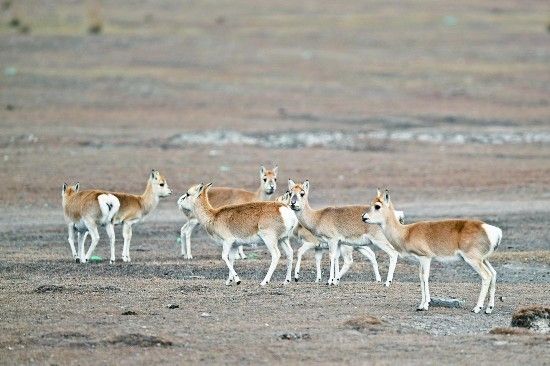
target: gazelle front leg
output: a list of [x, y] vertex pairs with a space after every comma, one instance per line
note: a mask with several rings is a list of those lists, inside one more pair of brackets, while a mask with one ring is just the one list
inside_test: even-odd
[[85, 263], [89, 261], [94, 251], [99, 239], [99, 235], [98, 231], [97, 226], [94, 222], [87, 222], [86, 225], [91, 237], [91, 244], [87, 253], [83, 261]]
[[244, 252], [243, 247], [242, 245], [238, 247], [238, 254], [237, 258], [242, 259], [246, 259], [247, 257]]
[[336, 260], [338, 253], [338, 240], [331, 240], [328, 244], [329, 249], [330, 269], [329, 279], [328, 280], [327, 285], [332, 285], [336, 284], [336, 280], [335, 276], [336, 276], [338, 271], [336, 268], [336, 264], [337, 266]]
[[75, 248], [74, 241], [74, 225], [75, 224], [71, 223], [67, 225], [68, 227], [68, 240], [72, 254], [73, 258], [77, 263], [80, 261], [77, 253]]
[[282, 240], [281, 245], [286, 257], [287, 261], [287, 271], [284, 284], [290, 283], [291, 281], [292, 270], [293, 256], [293, 250], [291, 246], [290, 245], [289, 240], [290, 239], [286, 238]]
[[316, 271], [316, 281], [314, 282], [318, 283], [321, 282], [322, 278], [321, 264], [323, 252], [324, 251], [320, 248], [316, 248], [315, 251]]
[[421, 282], [422, 296], [422, 301], [417, 310], [419, 311], [428, 310], [430, 301], [431, 301], [428, 282], [429, 278], [430, 270], [431, 258], [425, 257], [419, 257], [419, 263], [420, 261], [419, 269], [420, 267], [419, 274]]
[[191, 250], [191, 235], [194, 229], [198, 224], [198, 220], [195, 218], [191, 218], [186, 224], [182, 226], [180, 234], [181, 244], [181, 255], [186, 259], [192, 259]]
[[129, 253], [130, 243], [132, 236], [132, 224], [127, 222], [123, 222], [122, 232], [124, 240], [123, 252], [122, 253], [122, 258], [124, 262], [130, 262], [131, 260]]
[[316, 247], [317, 246], [313, 243], [304, 240], [302, 246], [298, 249], [296, 266], [295, 267], [295, 272], [294, 277], [296, 282], [298, 282], [300, 277], [300, 269], [301, 265], [302, 257], [307, 251]]
[[[390, 261], [388, 271], [387, 279], [384, 286], [389, 287], [393, 280], [394, 273], [399, 253], [389, 243], [385, 237], [377, 237], [375, 238], [370, 238], [373, 243], [386, 253], [390, 257]], [[373, 266], [374, 268], [374, 263]]]
[[226, 264], [229, 270], [228, 278], [225, 285], [230, 285], [233, 280], [235, 283], [240, 284], [241, 281], [235, 270], [233, 265], [236, 253], [236, 249], [233, 246], [233, 241], [227, 240], [222, 243], [222, 259]]
[[344, 264], [340, 270], [340, 279], [344, 276], [351, 267], [353, 263], [353, 247], [345, 245], [341, 245], [343, 246], [340, 246], [340, 254], [344, 261]]

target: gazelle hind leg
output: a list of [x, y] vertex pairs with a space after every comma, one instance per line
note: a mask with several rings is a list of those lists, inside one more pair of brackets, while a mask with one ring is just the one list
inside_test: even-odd
[[375, 253], [368, 247], [366, 246], [362, 246], [357, 248], [357, 250], [371, 262], [376, 282], [381, 282], [381, 277], [379, 272], [379, 268], [377, 262]]
[[430, 301], [430, 294], [428, 281], [429, 281], [430, 268], [431, 262], [431, 258], [425, 257], [419, 257], [419, 275], [421, 283], [422, 295], [422, 299], [421, 303], [417, 309], [420, 311], [424, 310], [428, 310]]
[[80, 232], [77, 233], [78, 249], [78, 257], [81, 262], [85, 259], [85, 243], [86, 239], [90, 232], [86, 231], [84, 233], [80, 233]]
[[266, 234], [260, 234], [260, 236], [264, 242], [269, 251], [271, 255], [271, 263], [267, 273], [265, 277], [261, 283], [261, 286], [264, 286], [268, 284], [277, 265], [281, 255], [278, 246], [278, 241], [273, 234], [269, 234], [265, 233]]
[[340, 246], [340, 254], [344, 261], [344, 265], [342, 267], [339, 272], [339, 275], [340, 279], [347, 273], [353, 263], [353, 247], [345, 245]]
[[337, 256], [339, 252], [338, 249], [338, 240], [332, 240], [328, 242], [329, 249], [330, 267], [330, 271], [329, 278], [327, 284], [327, 285], [331, 285], [336, 284], [335, 276], [337, 275], [336, 271], [335, 269]]
[[246, 259], [247, 257], [244, 252], [243, 247], [242, 245], [238, 247], [238, 258], [241, 259]]
[[285, 254], [287, 261], [287, 270], [284, 284], [290, 283], [291, 281], [292, 272], [293, 256], [293, 250], [289, 242], [289, 238], [286, 238], [281, 241], [281, 246]]
[[97, 225], [92, 221], [85, 223], [91, 237], [91, 244], [87, 253], [84, 259], [84, 262], [88, 262], [94, 251], [99, 239], [99, 235], [97, 227]]
[[110, 259], [110, 264], [114, 264], [115, 262], [116, 257], [115, 252], [115, 237], [114, 226], [112, 223], [108, 223], [105, 227], [108, 237], [110, 241], [110, 252], [111, 250]]
[[462, 256], [467, 263], [479, 274], [482, 280], [482, 283], [480, 292], [476, 306], [472, 310], [473, 313], [479, 313], [483, 307], [485, 299], [487, 295], [489, 288], [491, 284], [492, 273], [489, 269], [483, 262], [483, 260], [476, 258], [468, 257], [468, 255], [463, 254]]
[[233, 242], [229, 241], [224, 241], [222, 249], [222, 259], [226, 264], [229, 270], [228, 278], [225, 285], [230, 285], [233, 280], [238, 284], [240, 283], [240, 279], [235, 270], [233, 264], [235, 258], [236, 250], [233, 246]]
[[308, 250], [315, 248], [315, 244], [304, 240], [301, 247], [298, 249], [297, 258], [294, 275], [295, 280], [297, 283], [300, 277], [300, 273], [302, 257]]
[[489, 260], [484, 260], [484, 263], [491, 273], [492, 274], [489, 293], [489, 300], [486, 308], [485, 313], [488, 314], [492, 313], [493, 310], [495, 305], [496, 279], [497, 275], [496, 272], [492, 266], [488, 261]]
[[371, 238], [372, 243], [379, 247], [382, 250], [390, 257], [390, 260], [387, 277], [385, 284], [386, 288], [390, 286], [393, 280], [394, 273], [396, 266], [399, 253], [392, 247], [385, 237], [377, 237], [375, 238]]
[[315, 250], [316, 271], [316, 281], [314, 282], [318, 283], [321, 282], [322, 278], [321, 263], [323, 254], [323, 250], [319, 248]]

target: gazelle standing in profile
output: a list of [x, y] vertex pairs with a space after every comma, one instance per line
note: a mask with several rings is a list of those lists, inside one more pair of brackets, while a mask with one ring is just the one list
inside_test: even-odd
[[[273, 199], [277, 186], [277, 176], [278, 168], [276, 165], [272, 170], [267, 169], [262, 165], [259, 172], [260, 180], [260, 186], [257, 191], [252, 192], [242, 189], [222, 187], [213, 187], [208, 190], [209, 200], [213, 207], [218, 208], [223, 206], [247, 203], [257, 201], [268, 201]], [[181, 245], [181, 254], [186, 259], [192, 259], [191, 248], [191, 235], [194, 229], [199, 223], [193, 212], [193, 209], [186, 198], [186, 193], [177, 200], [178, 206], [188, 221], [182, 226], [180, 231]], [[238, 256], [242, 259], [247, 258], [241, 245], [238, 250]]]
[[[68, 239], [73, 257], [78, 262], [86, 263], [90, 258], [99, 239], [98, 225], [104, 225], [110, 241], [111, 255], [110, 260], [112, 264], [115, 260], [115, 235], [113, 225], [113, 219], [119, 210], [120, 204], [119, 199], [111, 193], [98, 190], [79, 190], [79, 182], [73, 186], [69, 186], [65, 183], [62, 190], [62, 204], [65, 218], [68, 228]], [[85, 254], [84, 243], [88, 232], [90, 233], [92, 242], [87, 254]], [[77, 230], [78, 252], [75, 250], [74, 241], [74, 231]]]
[[211, 184], [205, 186], [201, 184], [191, 187], [187, 192], [184, 199], [192, 205], [195, 217], [213, 239], [222, 245], [222, 257], [229, 270], [229, 275], [225, 284], [240, 283], [240, 279], [234, 268], [234, 260], [240, 245], [264, 243], [271, 254], [271, 262], [268, 272], [260, 285], [265, 286], [270, 280], [280, 258], [280, 251], [277, 245], [281, 244], [287, 259], [287, 270], [285, 280], [285, 284], [290, 282], [292, 269], [293, 251], [289, 243], [289, 239], [298, 223], [296, 216], [290, 208], [280, 202], [270, 201], [261, 201], [235, 205], [222, 206], [221, 208], [213, 208], [209, 201], [210, 196], [208, 190]]
[[316, 210], [311, 208], [308, 200], [310, 187], [309, 180], [299, 185], [289, 179], [290, 203], [290, 208], [295, 211], [301, 225], [310, 231], [318, 238], [328, 245], [330, 261], [330, 276], [327, 284], [338, 284], [340, 279], [338, 260], [341, 244], [362, 247], [363, 251], [373, 258], [371, 261], [377, 273], [377, 266], [374, 252], [366, 246], [372, 242], [390, 256], [390, 261], [387, 279], [385, 285], [389, 286], [392, 281], [395, 268], [397, 261], [398, 253], [390, 244], [379, 227], [372, 225], [364, 225], [359, 216], [369, 208], [365, 205], [344, 206], [336, 207], [328, 207]]
[[[301, 263], [303, 255], [309, 250], [314, 249], [315, 253], [316, 271], [316, 278], [315, 282], [320, 282], [322, 278], [321, 264], [323, 253], [328, 251], [328, 245], [324, 242], [320, 240], [307, 229], [299, 224], [295, 230], [293, 237], [300, 241], [301, 245], [298, 250], [296, 263], [294, 273], [294, 278], [297, 283], [300, 278]], [[351, 267], [353, 260], [353, 253], [354, 247], [347, 245], [340, 245], [340, 254], [344, 261], [344, 264], [340, 270], [340, 279], [344, 276]], [[372, 263], [376, 281], [381, 283], [381, 280], [375, 255], [368, 247], [357, 247], [357, 250], [363, 254]], [[283, 203], [288, 206], [290, 205], [290, 191], [287, 192], [275, 200]]]
[[386, 189], [384, 196], [379, 190], [370, 207], [363, 215], [363, 221], [369, 224], [379, 224], [390, 242], [400, 253], [415, 256], [420, 261], [419, 271], [422, 294], [422, 300], [417, 310], [427, 310], [431, 299], [428, 282], [431, 262], [433, 258], [450, 259], [460, 256], [482, 277], [482, 284], [477, 303], [472, 311], [476, 313], [481, 312], [489, 290], [489, 300], [484, 313], [490, 314], [493, 310], [496, 287], [496, 272], [487, 259], [498, 246], [502, 238], [502, 229], [477, 220], [460, 219], [431, 221], [423, 221], [407, 225], [403, 225], [396, 220], [393, 214], [394, 209], [390, 197], [389, 191]]
[[124, 245], [122, 255], [123, 262], [130, 262], [130, 244], [132, 236], [132, 226], [143, 219], [147, 215], [156, 208], [159, 202], [160, 198], [169, 196], [172, 192], [163, 176], [157, 170], [153, 169], [148, 179], [145, 191], [140, 195], [118, 192], [111, 193], [120, 200], [120, 208], [113, 219], [114, 224], [122, 224], [122, 232], [124, 240]]

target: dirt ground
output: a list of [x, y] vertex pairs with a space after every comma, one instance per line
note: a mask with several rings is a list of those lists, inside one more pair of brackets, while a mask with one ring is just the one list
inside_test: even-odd
[[[73, 2], [12, 1], [0, 9], [0, 203], [0, 364], [149, 364], [153, 363], [332, 364], [550, 364], [549, 335], [490, 335], [492, 328], [509, 326], [513, 311], [522, 305], [550, 303], [550, 61], [548, 3], [536, 1], [504, 1], [494, 4], [473, 1], [397, 2], [348, 1], [343, 3], [310, 1], [152, 2], [109, 1]], [[174, 202], [190, 185], [201, 182], [256, 189], [259, 164], [279, 164], [279, 193], [284, 192], [286, 179], [310, 179], [313, 207], [369, 202], [377, 186], [391, 188], [394, 204], [405, 212], [407, 221], [447, 217], [475, 217], [503, 228], [503, 241], [491, 261], [498, 274], [496, 309], [492, 315], [470, 313], [481, 287], [479, 277], [463, 263], [434, 263], [430, 283], [433, 297], [457, 298], [465, 303], [459, 308], [432, 308], [427, 312], [415, 312], [421, 294], [415, 262], [400, 258], [390, 289], [373, 281], [372, 266], [357, 254], [351, 271], [336, 288], [315, 283], [313, 254], [305, 256], [301, 281], [282, 287], [284, 260], [280, 262], [271, 284], [265, 288], [258, 286], [268, 267], [268, 254], [262, 247], [247, 249], [250, 257], [235, 266], [244, 283], [229, 288], [224, 285], [227, 270], [216, 247], [203, 230], [195, 230], [192, 261], [181, 259], [177, 240], [183, 220]], [[61, 185], [79, 181], [82, 187], [141, 192], [151, 168], [161, 170], [175, 194], [161, 202], [157, 210], [135, 227], [131, 250], [133, 263], [72, 263], [61, 208]], [[108, 258], [106, 235], [102, 231], [96, 254]], [[387, 273], [388, 257], [376, 251], [382, 277]], [[102, 33], [90, 36], [85, 29], [99, 20]], [[29, 27], [28, 34], [9, 24], [15, 18]], [[369, 316], [379, 319], [381, 324], [358, 325]], [[117, 227], [117, 259], [121, 257], [122, 237]], [[327, 279], [326, 257], [322, 265]]]

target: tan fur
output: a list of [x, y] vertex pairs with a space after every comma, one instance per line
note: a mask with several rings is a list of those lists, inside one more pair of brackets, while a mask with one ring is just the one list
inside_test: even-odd
[[[211, 206], [217, 208], [228, 205], [234, 205], [247, 203], [257, 201], [265, 201], [273, 199], [276, 185], [278, 166], [270, 170], [260, 166], [260, 187], [254, 192], [248, 191], [243, 189], [223, 187], [213, 187], [208, 190], [208, 196]], [[191, 250], [191, 233], [198, 222], [190, 206], [185, 203], [185, 195], [178, 200], [178, 206], [188, 220], [181, 228], [181, 254], [187, 259], [192, 259]], [[237, 257], [246, 258], [241, 246]]]
[[65, 217], [70, 219], [71, 221], [76, 222], [80, 221], [84, 217], [93, 217], [98, 223], [102, 214], [97, 200], [98, 196], [106, 192], [98, 190], [87, 190], [76, 192], [73, 186], [69, 186], [65, 192], [63, 207]]
[[402, 253], [416, 256], [420, 263], [419, 267], [422, 293], [422, 300], [417, 310], [427, 310], [430, 302], [429, 286], [428, 282], [431, 262], [432, 258], [446, 258], [460, 256], [482, 277], [482, 286], [476, 307], [472, 310], [477, 314], [482, 308], [489, 289], [489, 301], [485, 313], [491, 313], [494, 307], [496, 272], [487, 259], [497, 247], [502, 237], [502, 230], [478, 220], [457, 219], [434, 221], [424, 221], [406, 225], [401, 224], [395, 217], [394, 210], [388, 191], [383, 195], [378, 191], [377, 196], [373, 199], [370, 208], [363, 214], [363, 221], [380, 225], [385, 235], [393, 246]]
[[[328, 243], [331, 257], [331, 277], [328, 283], [335, 284], [339, 282], [338, 268], [334, 268], [336, 251], [342, 244], [366, 246], [365, 237], [390, 255], [391, 261], [386, 284], [388, 287], [393, 278], [393, 272], [397, 258], [397, 253], [391, 246], [385, 237], [380, 227], [376, 225], [365, 225], [361, 219], [362, 214], [370, 207], [366, 205], [355, 205], [335, 207], [328, 207], [313, 210], [309, 205], [308, 197], [309, 191], [309, 182], [295, 183], [289, 180], [289, 189], [291, 196], [291, 208], [295, 209], [296, 213], [301, 225], [312, 232], [314, 236]], [[374, 257], [373, 266], [376, 261]]]
[[241, 281], [232, 267], [238, 244], [251, 244], [262, 241], [268, 248], [272, 256], [272, 262], [269, 270], [261, 285], [268, 284], [280, 256], [278, 246], [280, 242], [287, 255], [287, 275], [286, 282], [290, 282], [292, 262], [292, 250], [288, 242], [288, 238], [294, 230], [297, 223], [297, 219], [290, 209], [280, 202], [269, 201], [248, 203], [236, 205], [231, 205], [215, 208], [210, 204], [208, 188], [201, 184], [190, 188], [186, 195], [193, 206], [193, 210], [196, 217], [210, 235], [223, 246], [222, 258], [228, 266], [229, 270], [228, 284]]

